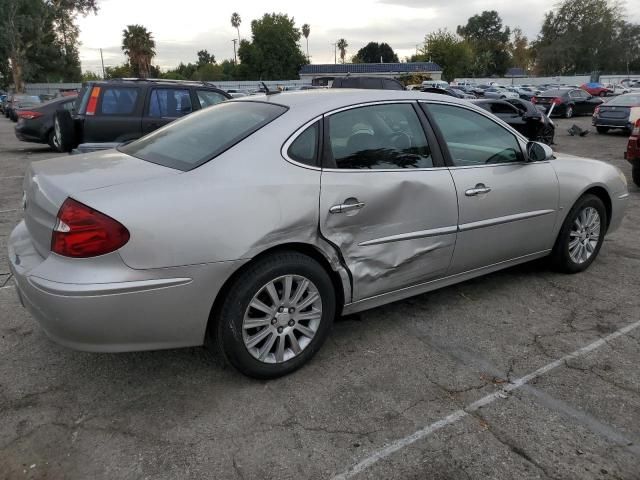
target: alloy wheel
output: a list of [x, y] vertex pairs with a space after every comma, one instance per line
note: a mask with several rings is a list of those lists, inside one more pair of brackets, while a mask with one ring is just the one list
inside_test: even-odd
[[54, 120], [54, 132], [55, 130], [54, 139], [54, 144], [59, 148], [60, 146], [61, 130], [58, 118], [56, 117]]
[[573, 223], [569, 236], [569, 254], [572, 261], [578, 264], [581, 264], [589, 260], [595, 251], [599, 242], [601, 231], [601, 220], [598, 211], [592, 207], [586, 207], [577, 215]]
[[245, 312], [242, 328], [244, 345], [253, 357], [264, 363], [280, 363], [285, 362], [299, 355], [312, 341], [320, 325], [322, 317], [322, 300], [318, 289], [309, 279], [299, 275], [285, 275], [272, 280], [258, 290], [250, 302]]

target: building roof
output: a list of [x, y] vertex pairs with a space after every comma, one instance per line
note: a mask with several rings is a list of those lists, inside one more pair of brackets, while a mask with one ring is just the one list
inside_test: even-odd
[[311, 64], [302, 66], [299, 74], [343, 74], [350, 73], [354, 74], [369, 73], [395, 73], [432, 72], [439, 72], [443, 70], [439, 65], [433, 62], [409, 62], [405, 63], [358, 63], [336, 64]]

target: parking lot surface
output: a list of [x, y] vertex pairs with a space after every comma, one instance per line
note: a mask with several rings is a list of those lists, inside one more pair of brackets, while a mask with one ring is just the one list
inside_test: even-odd
[[[640, 479], [640, 190], [631, 183], [630, 167], [621, 157], [628, 138], [621, 134], [598, 135], [590, 125], [590, 117], [557, 121], [556, 150], [611, 161], [627, 174], [631, 196], [628, 212], [621, 229], [607, 237], [598, 259], [585, 274], [567, 275], [550, 272], [542, 262], [527, 264], [336, 321], [328, 342], [309, 365], [286, 378], [270, 381], [253, 381], [224, 366], [215, 354], [203, 348], [120, 354], [77, 353], [52, 343], [19, 303], [10, 278], [6, 250], [8, 234], [21, 217], [22, 177], [29, 163], [54, 156], [47, 147], [17, 142], [11, 122], [0, 117], [0, 478], [95, 479], [135, 478], [304, 479], [339, 478], [466, 479]], [[566, 129], [574, 123], [592, 130], [585, 138], [569, 136]]]

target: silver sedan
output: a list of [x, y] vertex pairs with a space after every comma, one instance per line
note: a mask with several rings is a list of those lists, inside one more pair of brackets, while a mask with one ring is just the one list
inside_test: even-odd
[[365, 310], [538, 258], [549, 257], [553, 267], [568, 273], [582, 272], [596, 259], [606, 234], [620, 225], [628, 195], [625, 177], [617, 168], [601, 161], [554, 154], [548, 146], [531, 142], [489, 113], [456, 98], [415, 92], [336, 89], [245, 98], [226, 102], [187, 116], [134, 142], [112, 150], [32, 163], [24, 180], [24, 220], [13, 230], [9, 242], [10, 265], [20, 299], [50, 337], [69, 348], [113, 352], [194, 346], [212, 342], [236, 368], [248, 375], [264, 378], [280, 376], [301, 367], [321, 347], [336, 316]]

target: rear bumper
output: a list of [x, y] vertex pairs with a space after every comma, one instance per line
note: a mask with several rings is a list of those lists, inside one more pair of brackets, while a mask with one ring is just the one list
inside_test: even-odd
[[69, 259], [52, 254], [44, 259], [35, 249], [23, 221], [14, 230], [9, 239], [9, 262], [19, 296], [23, 304], [53, 340], [67, 347], [79, 350], [105, 352], [137, 351], [203, 345], [213, 300], [224, 282], [241, 262], [229, 262], [152, 270], [132, 270], [124, 264], [117, 252], [93, 259]]
[[592, 121], [592, 125], [598, 127], [620, 128], [632, 130], [632, 125], [629, 121], [628, 117], [620, 119], [610, 119], [597, 117], [593, 117]]

